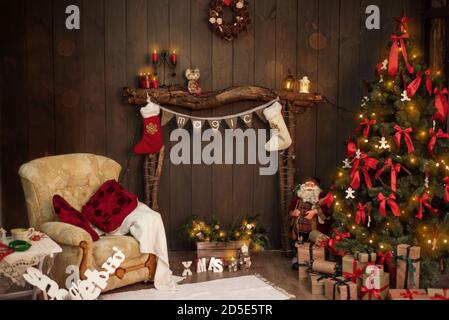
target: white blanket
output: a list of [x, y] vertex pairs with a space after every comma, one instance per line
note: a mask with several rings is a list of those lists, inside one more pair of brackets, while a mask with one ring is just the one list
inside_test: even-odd
[[137, 207], [124, 221], [119, 230], [112, 234], [117, 236], [130, 234], [139, 242], [141, 253], [148, 254], [153, 254], [157, 256], [157, 265], [154, 282], [156, 289], [161, 290], [176, 290], [177, 286], [176, 282], [178, 281], [177, 277], [174, 277], [169, 267], [169, 261], [166, 237], [164, 225], [160, 214], [152, 210], [143, 203], [139, 203]]

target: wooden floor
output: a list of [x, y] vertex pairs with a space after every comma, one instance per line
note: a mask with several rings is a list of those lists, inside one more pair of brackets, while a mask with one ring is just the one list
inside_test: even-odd
[[[283, 257], [280, 251], [267, 251], [259, 253], [253, 253], [251, 257], [252, 261], [252, 266], [250, 271], [241, 271], [234, 273], [226, 271], [222, 274], [215, 274], [211, 272], [203, 273], [199, 274], [193, 273], [193, 275], [179, 284], [183, 284], [201, 282], [225, 278], [241, 276], [254, 274], [258, 274], [274, 284], [274, 285], [283, 289], [289, 293], [296, 296], [296, 300], [325, 300], [324, 296], [315, 296], [311, 294], [310, 285], [308, 280], [298, 280], [298, 273], [291, 269], [290, 259]], [[195, 256], [195, 252], [170, 252], [170, 266], [174, 274], [180, 276], [183, 270], [181, 262], [184, 261], [193, 260]], [[153, 288], [152, 284], [137, 284], [132, 286], [109, 292], [112, 293], [133, 291], [142, 289]]]

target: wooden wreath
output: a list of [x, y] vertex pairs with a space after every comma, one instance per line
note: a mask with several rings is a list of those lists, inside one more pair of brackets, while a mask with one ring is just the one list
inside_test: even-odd
[[[227, 41], [231, 41], [237, 37], [241, 32], [245, 31], [247, 27], [251, 21], [249, 14], [248, 7], [248, 2], [245, 0], [214, 0], [210, 2], [209, 17], [209, 22], [212, 29], [219, 35]], [[223, 12], [227, 6], [234, 12], [234, 17], [232, 22], [228, 22], [223, 19]]]

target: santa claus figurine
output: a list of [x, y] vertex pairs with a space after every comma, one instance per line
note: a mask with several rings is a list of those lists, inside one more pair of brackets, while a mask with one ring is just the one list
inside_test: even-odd
[[[293, 198], [289, 207], [289, 234], [293, 247], [299, 242], [309, 242], [309, 235], [312, 231], [316, 230], [324, 234], [328, 234], [332, 224], [331, 217], [328, 206], [324, 204], [325, 195], [319, 185], [319, 179], [315, 178], [306, 178], [302, 184], [297, 189], [296, 194]], [[293, 269], [297, 270], [299, 267], [296, 254], [292, 262]]]

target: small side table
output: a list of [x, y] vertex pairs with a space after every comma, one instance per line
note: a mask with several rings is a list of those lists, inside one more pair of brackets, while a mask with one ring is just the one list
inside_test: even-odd
[[[47, 236], [46, 236], [37, 241], [29, 241], [32, 245], [30, 249], [25, 252], [16, 252], [5, 257], [0, 263], [0, 275], [3, 283], [5, 280], [10, 283], [3, 284], [8, 290], [13, 284], [24, 288], [28, 285], [23, 277], [29, 267], [36, 267], [43, 273], [48, 275], [50, 273], [53, 262], [54, 255], [62, 252], [62, 248], [55, 242]], [[8, 300], [31, 296], [33, 300], [36, 300], [39, 289], [33, 288], [34, 289], [17, 292], [2, 294], [0, 292], [0, 300]], [[48, 258], [48, 268], [44, 271], [43, 269], [46, 258]], [[47, 300], [46, 292], [43, 291], [44, 299]], [[7, 244], [13, 239], [8, 239]]]

